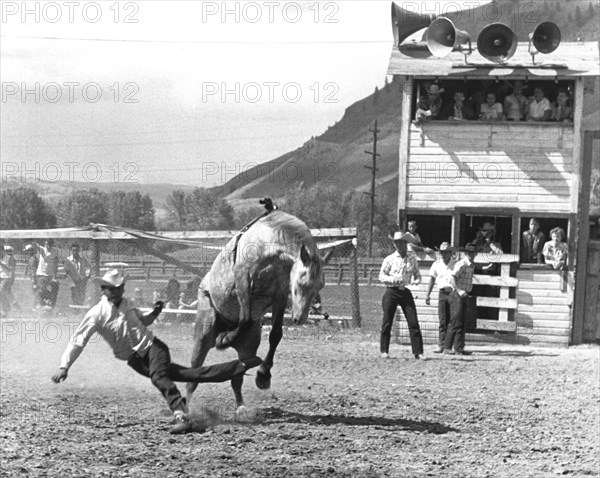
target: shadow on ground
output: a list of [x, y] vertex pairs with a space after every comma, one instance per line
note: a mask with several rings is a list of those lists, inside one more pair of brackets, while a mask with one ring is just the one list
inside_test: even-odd
[[535, 351], [529, 351], [507, 350], [496, 350], [492, 349], [488, 350], [483, 350], [479, 349], [475, 351], [474, 356], [480, 355], [495, 356], [503, 356], [526, 357], [556, 357], [560, 354], [550, 353], [543, 353]]
[[378, 416], [362, 416], [340, 415], [331, 414], [325, 415], [309, 415], [283, 410], [279, 408], [269, 408], [264, 411], [266, 420], [270, 421], [296, 423], [306, 423], [311, 425], [328, 426], [332, 425], [367, 426], [388, 427], [396, 431], [412, 431], [427, 432], [435, 434], [445, 434], [449, 432], [458, 432], [459, 430], [440, 423], [422, 420], [415, 420], [400, 418], [389, 418]]

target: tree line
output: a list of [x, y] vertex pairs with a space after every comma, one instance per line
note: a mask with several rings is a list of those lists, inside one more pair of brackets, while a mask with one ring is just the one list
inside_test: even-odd
[[98, 189], [80, 190], [74, 191], [56, 201], [51, 201], [43, 198], [35, 189], [27, 187], [4, 189], [0, 195], [0, 229], [8, 230], [23, 229], [44, 229], [56, 227], [80, 227], [87, 226], [91, 223], [98, 223], [147, 230], [153, 230], [155, 226], [155, 210], [150, 196], [136, 191], [112, 191], [108, 193]]
[[[214, 189], [196, 188], [190, 191], [173, 190], [163, 205], [168, 215], [157, 222], [153, 202], [149, 195], [134, 191], [112, 191], [108, 193], [99, 189], [77, 190], [54, 202], [45, 199], [33, 188], [21, 187], [2, 191], [0, 198], [0, 229], [43, 229], [55, 227], [81, 227], [96, 223], [146, 230], [238, 230], [265, 211], [256, 199], [246, 200], [247, 204], [238, 204], [236, 209], [222, 196], [217, 195]], [[338, 186], [317, 184], [310, 188], [299, 186], [291, 190], [282, 198], [272, 198], [279, 208], [300, 218], [312, 228], [358, 227], [359, 241], [365, 243], [369, 233], [370, 201], [367, 196], [354, 190], [346, 190]], [[374, 221], [374, 238], [384, 237], [395, 228], [395, 202], [381, 191], [376, 198]]]

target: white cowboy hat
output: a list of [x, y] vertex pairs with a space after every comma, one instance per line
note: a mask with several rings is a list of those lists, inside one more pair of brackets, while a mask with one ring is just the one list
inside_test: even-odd
[[412, 237], [412, 236], [408, 234], [401, 231], [396, 231], [392, 237], [392, 235], [388, 235], [388, 236], [393, 242], [402, 241], [408, 242]]
[[5, 245], [3, 249], [5, 250], [3, 251], [10, 252], [14, 252], [14, 247], [9, 245]]
[[125, 283], [125, 278], [123, 274], [119, 271], [116, 268], [105, 273], [103, 277], [99, 281], [99, 285], [101, 286], [114, 287], [118, 287]]
[[440, 94], [444, 92], [446, 90], [443, 88], [441, 88], [437, 85], [433, 84], [429, 86], [426, 91], [430, 94]]
[[441, 252], [448, 251], [452, 252], [456, 249], [452, 246], [451, 246], [449, 242], [442, 242], [438, 250]]

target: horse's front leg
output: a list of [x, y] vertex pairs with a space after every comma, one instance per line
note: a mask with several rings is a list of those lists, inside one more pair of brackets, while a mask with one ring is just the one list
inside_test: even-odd
[[[198, 315], [195, 332], [195, 344], [192, 352], [191, 367], [196, 368], [202, 366], [210, 349], [215, 346], [216, 334], [216, 319], [214, 309], [208, 309], [200, 310]], [[186, 388], [187, 391], [186, 396], [188, 405], [191, 400], [193, 392], [197, 389], [198, 383], [187, 383]]]
[[267, 355], [258, 370], [255, 381], [256, 385], [259, 389], [269, 389], [271, 384], [271, 370], [275, 353], [283, 335], [282, 330], [283, 321], [287, 299], [287, 294], [285, 297], [274, 300], [272, 306], [272, 328], [269, 335], [269, 349]]
[[[260, 344], [261, 336], [261, 328], [260, 321], [256, 319], [246, 331], [239, 339], [234, 346], [238, 353], [238, 358], [243, 362], [248, 359], [254, 359]], [[240, 374], [232, 378], [231, 383], [235, 398], [238, 410], [245, 405], [244, 404], [242, 390], [244, 375]]]

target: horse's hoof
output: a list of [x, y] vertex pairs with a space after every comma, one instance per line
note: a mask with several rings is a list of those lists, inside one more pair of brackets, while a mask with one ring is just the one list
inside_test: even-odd
[[265, 389], [269, 389], [271, 385], [271, 376], [270, 372], [266, 372], [266, 373], [259, 369], [257, 372], [256, 376], [255, 381], [257, 388], [265, 390]]

